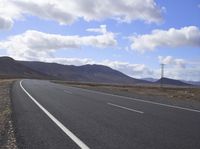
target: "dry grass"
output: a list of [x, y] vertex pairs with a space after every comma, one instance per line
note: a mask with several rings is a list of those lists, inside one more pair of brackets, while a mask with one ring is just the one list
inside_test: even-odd
[[131, 95], [136, 95], [140, 97], [156, 97], [160, 98], [160, 97], [169, 99], [173, 99], [190, 100], [200, 101], [200, 88], [189, 87], [171, 86], [166, 86], [162, 88], [158, 87], [160, 86], [152, 85], [137, 85], [133, 86], [123, 85], [115, 85], [105, 84], [85, 83], [66, 82], [62, 81], [54, 81], [55, 83], [59, 83], [73, 86], [83, 88], [96, 90], [103, 91], [111, 93], [117, 93], [125, 95], [127, 94]]
[[175, 99], [192, 100], [199, 100], [200, 102], [200, 89], [198, 88], [181, 88], [175, 87], [177, 88], [171, 87], [162, 88], [158, 87], [141, 87], [137, 86], [133, 87], [110, 87], [102, 86], [101, 88], [112, 91], [112, 90], [117, 91], [127, 92], [129, 93], [141, 95], [155, 97], [153, 96], [163, 97], [171, 99]]
[[10, 92], [10, 88], [13, 81], [14, 80], [0, 80], [0, 148], [3, 149], [16, 149], [16, 141], [14, 135], [12, 123], [11, 118], [11, 109]]

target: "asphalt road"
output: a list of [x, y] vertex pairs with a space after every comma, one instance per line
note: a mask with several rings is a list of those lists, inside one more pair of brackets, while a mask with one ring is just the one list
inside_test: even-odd
[[200, 110], [187, 108], [177, 105], [171, 105], [143, 100], [112, 95], [78, 88], [62, 86], [63, 85], [54, 84], [47, 81], [29, 80], [25, 80], [21, 81], [18, 81], [13, 84], [11, 95], [12, 97], [13, 117], [16, 133], [17, 141], [19, 149], [74, 149], [78, 148], [103, 149], [200, 149]]

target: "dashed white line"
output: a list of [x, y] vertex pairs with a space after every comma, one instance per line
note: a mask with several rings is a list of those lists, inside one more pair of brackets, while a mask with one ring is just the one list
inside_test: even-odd
[[68, 136], [82, 149], [89, 149], [89, 147], [77, 137], [68, 129], [59, 121], [49, 112], [38, 102], [37, 103], [36, 99], [31, 96], [26, 89], [22, 86], [22, 82], [23, 80], [20, 81], [20, 86], [24, 92], [28, 95], [33, 102], [46, 114], [58, 127]]
[[70, 94], [74, 94], [72, 92], [65, 90], [64, 91], [64, 92]]
[[136, 110], [122, 106], [116, 104], [110, 103], [106, 103], [109, 105], [123, 109], [130, 111], [135, 112], [142, 114], [144, 113], [144, 112]]
[[194, 109], [183, 107], [178, 106], [174, 105], [171, 105], [157, 102], [151, 101], [140, 99], [129, 97], [117, 95], [108, 93], [105, 93], [97, 91], [90, 90], [86, 89], [81, 89], [88, 92], [101, 94], [104, 95], [116, 97], [121, 98], [127, 99], [131, 100], [136, 101], [147, 103], [148, 103], [161, 106], [172, 108], [177, 109], [183, 110], [187, 111], [200, 113], [200, 110]]

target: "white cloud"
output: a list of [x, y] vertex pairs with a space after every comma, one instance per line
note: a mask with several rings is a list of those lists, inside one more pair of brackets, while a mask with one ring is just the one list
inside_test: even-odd
[[117, 70], [118, 70], [132, 77], [141, 78], [147, 77], [148, 75], [148, 77], [153, 75], [153, 71], [151, 71], [148, 67], [143, 64], [132, 64], [127, 62], [115, 61], [105, 60], [99, 63], [100, 64], [105, 65]]
[[14, 20], [22, 18], [21, 12], [22, 14], [21, 10], [16, 7], [11, 1], [12, 0], [0, 0], [0, 30], [5, 30], [9, 29], [13, 26], [14, 22]]
[[132, 42], [131, 48], [134, 50], [142, 53], [146, 51], [152, 51], [157, 48], [160, 47], [173, 47], [171, 48], [180, 47], [184, 47], [182, 46], [189, 47], [200, 47], [200, 31], [198, 27], [194, 26], [187, 26], [189, 27], [184, 27], [180, 29], [177, 29], [171, 28], [168, 30], [153, 30], [151, 34], [139, 35], [132, 37], [131, 39], [133, 43]]
[[100, 30], [102, 31], [100, 35], [82, 36], [74, 35], [76, 36], [67, 36], [55, 34], [50, 34], [32, 30], [29, 30], [22, 34], [9, 37], [7, 40], [3, 41], [0, 42], [0, 48], [2, 49], [6, 49], [11, 56], [17, 58], [23, 57], [29, 59], [35, 59], [35, 57], [52, 57], [52, 54], [56, 51], [54, 50], [65, 49], [76, 49], [81, 47], [82, 46], [91, 46], [100, 48], [111, 47], [112, 47], [118, 44], [115, 38], [115, 34], [111, 32], [108, 32], [105, 25], [104, 26], [100, 26], [100, 28], [94, 29], [87, 29], [91, 31]]
[[92, 32], [93, 32], [105, 34], [107, 31], [106, 27], [108, 26], [105, 25], [100, 25], [100, 28], [90, 28], [85, 31]]
[[7, 30], [13, 27], [14, 21], [15, 20], [23, 18], [22, 15], [22, 11], [13, 4], [11, 0], [0, 0], [0, 30]]
[[121, 22], [130, 22], [136, 20], [142, 20], [149, 23], [160, 23], [162, 20], [161, 12], [162, 14], [162, 8], [159, 7], [154, 0], [115, 0], [117, 1], [109, 0], [0, 0], [0, 17], [6, 17], [13, 22], [15, 20], [24, 18], [28, 15], [36, 16], [43, 19], [55, 21], [62, 25], [65, 24], [70, 24], [74, 23], [77, 19], [83, 19], [86, 21], [92, 21], [94, 20], [99, 21], [107, 19], [112, 19], [117, 20]]
[[12, 28], [13, 25], [13, 21], [11, 19], [1, 16], [0, 17], [0, 30], [6, 30]]
[[173, 67], [184, 68], [186, 67], [186, 61], [182, 59], [176, 59], [171, 56], [165, 56], [167, 57], [159, 56], [158, 55], [159, 62], [163, 64], [170, 65]]
[[48, 58], [42, 58], [42, 57], [37, 60], [41, 61], [46, 62], [51, 62], [67, 65], [72, 65], [79, 66], [89, 64], [95, 64], [95, 61], [91, 59], [87, 58], [57, 58], [59, 57], [55, 58], [56, 57]]

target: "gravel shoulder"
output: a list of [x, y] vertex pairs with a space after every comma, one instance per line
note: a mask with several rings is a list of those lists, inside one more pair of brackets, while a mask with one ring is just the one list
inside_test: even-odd
[[17, 149], [16, 141], [15, 137], [13, 124], [12, 119], [11, 99], [10, 96], [10, 89], [14, 80], [0, 80], [0, 148], [3, 149]]

